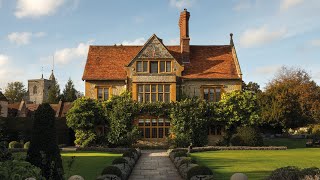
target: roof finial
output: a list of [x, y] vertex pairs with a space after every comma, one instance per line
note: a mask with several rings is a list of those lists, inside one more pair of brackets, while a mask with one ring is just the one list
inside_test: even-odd
[[233, 46], [234, 46], [233, 37], [233, 33], [230, 33], [230, 45]]

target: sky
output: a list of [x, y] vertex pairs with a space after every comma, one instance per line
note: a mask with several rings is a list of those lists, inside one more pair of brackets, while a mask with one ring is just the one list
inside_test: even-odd
[[320, 25], [320, 0], [178, 0], [44, 0], [0, 0], [0, 88], [4, 90], [8, 82], [21, 81], [27, 86], [27, 80], [40, 78], [43, 71], [44, 78], [49, 78], [54, 62], [54, 72], [62, 90], [70, 77], [74, 82], [76, 89], [84, 92], [84, 83], [82, 76], [87, 55], [89, 45], [112, 45], [116, 44], [131, 45], [141, 45], [154, 33], [168, 45], [179, 44], [179, 33], [178, 22], [180, 12], [186, 7], [191, 14], [189, 23], [190, 45], [219, 45], [230, 44], [230, 33], [234, 34], [234, 41], [243, 75], [243, 80], [247, 82], [252, 81], [257, 82], [263, 88], [274, 76], [275, 72], [283, 66], [304, 68], [316, 83], [320, 85]]

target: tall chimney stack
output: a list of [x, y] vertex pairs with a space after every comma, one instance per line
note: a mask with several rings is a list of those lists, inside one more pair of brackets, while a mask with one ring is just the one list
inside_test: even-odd
[[189, 23], [190, 13], [186, 10], [188, 9], [183, 9], [185, 10], [180, 13], [179, 25], [180, 31], [180, 44], [182, 57], [182, 61], [185, 63], [189, 63], [190, 61], [190, 48], [189, 41], [190, 43], [189, 32]]

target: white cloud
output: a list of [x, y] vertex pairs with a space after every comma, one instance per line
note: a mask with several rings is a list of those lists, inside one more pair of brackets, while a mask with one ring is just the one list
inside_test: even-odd
[[[90, 43], [91, 45], [93, 41], [94, 40], [91, 40], [85, 43], [80, 43], [76, 46], [78, 47], [70, 48], [66, 48], [55, 51], [54, 55], [55, 61], [56, 64], [60, 64], [64, 65], [67, 64], [76, 59], [84, 59], [87, 55]], [[47, 59], [52, 59], [52, 57], [48, 57]]]
[[195, 0], [170, 0], [170, 5], [173, 7], [175, 7], [181, 10], [185, 8], [189, 8], [190, 7], [194, 4]]
[[242, 0], [238, 2], [233, 8], [234, 10], [239, 11], [248, 9], [252, 7], [252, 5], [250, 1], [248, 0]]
[[123, 41], [121, 44], [124, 45], [144, 45], [146, 41], [145, 38], [138, 38], [132, 41], [128, 40]]
[[28, 32], [15, 32], [11, 33], [7, 36], [10, 42], [13, 43], [17, 44], [18, 45], [25, 45], [29, 43], [32, 35], [32, 33]]
[[4, 64], [5, 66], [9, 61], [9, 57], [3, 54], [0, 54], [0, 69], [3, 69], [4, 68]]
[[62, 5], [65, 1], [66, 0], [18, 0], [17, 3], [15, 15], [17, 18], [32, 17], [34, 18], [37, 17], [43, 16], [50, 15], [56, 12], [57, 8]]
[[282, 66], [280, 65], [273, 65], [271, 66], [267, 66], [259, 67], [255, 69], [255, 73], [266, 75], [267, 74], [273, 74], [279, 70], [279, 68], [280, 70]]
[[292, 7], [296, 6], [304, 2], [304, 0], [282, 0], [280, 4], [280, 9], [283, 10], [287, 10]]
[[44, 32], [39, 32], [35, 33], [29, 32], [13, 32], [9, 34], [8, 34], [7, 38], [8, 38], [10, 42], [18, 45], [25, 45], [30, 43], [32, 37], [34, 37], [38, 38], [46, 36], [46, 33]]
[[311, 46], [320, 47], [320, 39], [317, 39], [310, 41], [310, 44]]
[[287, 32], [286, 28], [282, 28], [277, 30], [270, 30], [265, 26], [261, 26], [263, 27], [257, 28], [249, 29], [243, 32], [240, 38], [240, 46], [249, 48], [250, 47], [258, 46], [270, 43], [277, 40], [287, 37]]
[[4, 54], [0, 54], [0, 88], [4, 89], [8, 82], [16, 81], [18, 80], [17, 76], [18, 77], [24, 74], [22, 70], [12, 66], [10, 63], [11, 60], [10, 57]]

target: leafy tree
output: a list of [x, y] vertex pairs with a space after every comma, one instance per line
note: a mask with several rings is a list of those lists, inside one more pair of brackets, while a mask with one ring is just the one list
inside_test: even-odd
[[27, 92], [22, 82], [10, 82], [12, 83], [8, 83], [4, 94], [9, 101], [9, 102], [13, 103], [14, 102], [21, 102], [25, 96], [26, 96]]
[[58, 103], [61, 98], [60, 92], [60, 88], [58, 83], [55, 79], [54, 82], [52, 83], [54, 83], [50, 88], [48, 92], [48, 96], [47, 103], [54, 104]]
[[76, 92], [77, 92], [75, 88], [74, 87], [73, 81], [69, 78], [69, 79], [63, 91], [63, 100], [68, 102], [72, 102], [77, 99]]
[[174, 137], [174, 140], [177, 146], [188, 146], [191, 142], [195, 146], [205, 146], [208, 142], [207, 135], [207, 131], [210, 120], [214, 119], [215, 109], [215, 104], [211, 103], [207, 103], [206, 101], [199, 99], [194, 98], [192, 99], [186, 99], [179, 102], [173, 103], [170, 116], [172, 120], [171, 122], [172, 124], [171, 131]]
[[138, 114], [138, 104], [133, 101], [129, 92], [125, 92], [118, 96], [113, 96], [110, 101], [106, 102], [107, 115], [109, 116], [110, 131], [108, 135], [108, 140], [110, 145], [117, 146], [130, 146], [138, 139], [139, 135], [138, 129], [133, 124], [134, 117]]
[[250, 81], [247, 85], [243, 80], [242, 82], [242, 90], [245, 91], [250, 91], [256, 93], [260, 93], [262, 92], [260, 88], [260, 85], [254, 82], [252, 82]]
[[[69, 111], [67, 114], [67, 126], [71, 128], [75, 131], [76, 137], [75, 144], [83, 146], [87, 146], [91, 144], [94, 144], [98, 137], [98, 132], [95, 131], [96, 126], [100, 125], [104, 127], [107, 123], [104, 111], [102, 106], [101, 103], [96, 100], [91, 99], [89, 98], [83, 97], [78, 99], [73, 102], [73, 106]], [[106, 136], [103, 134], [99, 135], [102, 136]]]
[[312, 82], [310, 75], [304, 70], [297, 68], [292, 68], [282, 67], [282, 69], [277, 73], [275, 77], [267, 86], [265, 92], [261, 94], [261, 97], [259, 97], [259, 102], [261, 106], [262, 120], [263, 118], [264, 123], [273, 125], [275, 127], [281, 127], [285, 129], [290, 128], [295, 128], [304, 126], [310, 123], [314, 123], [319, 116], [318, 112], [319, 108], [320, 96], [320, 89], [313, 80]]
[[10, 180], [17, 179], [28, 179], [32, 177], [33, 178], [39, 180], [45, 180], [45, 178], [41, 175], [41, 171], [39, 167], [34, 166], [28, 162], [25, 161], [11, 160], [10, 161], [0, 162], [0, 179]]
[[42, 176], [49, 180], [50, 179], [58, 180], [63, 179], [63, 173], [64, 175], [60, 151], [57, 142], [56, 138], [55, 119], [55, 111], [51, 108], [49, 104], [45, 103], [41, 104], [35, 112], [34, 117], [33, 131], [29, 149], [28, 148], [27, 156], [26, 160], [32, 164], [40, 168], [41, 170]]
[[233, 130], [235, 130], [236, 127], [241, 126], [254, 126], [259, 124], [260, 117], [259, 110], [260, 110], [258, 105], [257, 96], [256, 94], [250, 91], [234, 91], [223, 95], [222, 99], [219, 103], [219, 107], [220, 115], [218, 115], [226, 120], [227, 120], [227, 128]]

